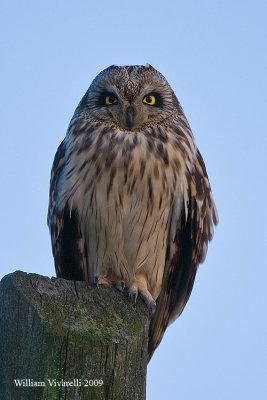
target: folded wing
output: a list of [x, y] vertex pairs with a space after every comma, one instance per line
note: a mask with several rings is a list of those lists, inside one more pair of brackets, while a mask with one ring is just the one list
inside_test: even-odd
[[185, 174], [183, 184], [183, 200], [182, 212], [176, 213], [175, 205], [172, 211], [172, 216], [168, 239], [168, 243], [162, 289], [157, 301], [157, 306], [156, 311], [151, 321], [149, 336], [149, 350], [148, 361], [149, 361], [160, 342], [167, 327], [172, 322], [181, 314], [190, 296], [192, 289], [198, 265], [205, 260], [208, 244], [213, 235], [213, 225], [218, 223], [218, 218], [216, 208], [213, 199], [204, 162], [198, 150], [192, 171]]

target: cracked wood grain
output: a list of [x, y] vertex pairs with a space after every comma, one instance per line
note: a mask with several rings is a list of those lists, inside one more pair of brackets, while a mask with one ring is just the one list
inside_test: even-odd
[[[43, 276], [17, 271], [2, 278], [0, 289], [0, 398], [7, 400], [22, 400], [32, 398], [39, 400], [121, 400], [145, 400], [146, 368], [149, 319], [149, 312], [143, 301], [139, 300], [135, 311], [126, 293], [121, 293], [112, 287], [104, 286], [97, 288], [85, 282], [77, 282], [56, 278], [49, 279]], [[20, 380], [21, 386], [16, 386], [14, 379]]]

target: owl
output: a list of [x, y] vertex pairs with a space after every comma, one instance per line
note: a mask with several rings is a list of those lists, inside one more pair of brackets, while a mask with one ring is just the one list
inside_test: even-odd
[[148, 357], [148, 361], [160, 342], [166, 329], [182, 312], [190, 296], [198, 266], [205, 258], [209, 241], [213, 235], [213, 226], [217, 224], [218, 218], [204, 162], [198, 149], [186, 117], [178, 100], [164, 76], [148, 64], [144, 66], [110, 66], [99, 74], [93, 81], [78, 106], [69, 125], [66, 135], [56, 153], [51, 173], [48, 221], [57, 276], [65, 279], [85, 281], [96, 284], [114, 285], [120, 290], [127, 290], [134, 306], [139, 295], [151, 310]]

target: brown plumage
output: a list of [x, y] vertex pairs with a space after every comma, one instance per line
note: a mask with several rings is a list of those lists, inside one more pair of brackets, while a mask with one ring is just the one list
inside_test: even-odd
[[110, 67], [100, 73], [94, 80], [78, 106], [70, 123], [67, 133], [56, 154], [51, 174], [50, 197], [48, 219], [57, 276], [69, 279], [108, 284], [115, 284], [121, 291], [125, 285], [135, 303], [138, 293], [154, 313], [151, 320], [149, 336], [149, 360], [160, 342], [168, 325], [180, 315], [190, 296], [198, 266], [205, 258], [208, 244], [213, 234], [213, 224], [217, 224], [218, 218], [203, 160], [196, 146], [188, 123], [177, 98], [164, 77], [151, 66]]

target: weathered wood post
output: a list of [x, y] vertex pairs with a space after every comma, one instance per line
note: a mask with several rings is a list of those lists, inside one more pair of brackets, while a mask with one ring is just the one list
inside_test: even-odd
[[85, 282], [77, 282], [54, 278], [50, 278], [18, 271], [3, 277], [0, 287], [0, 400], [24, 400], [28, 399], [43, 400], [90, 400], [141, 400], [145, 399], [146, 367], [149, 318], [149, 312], [143, 301], [139, 300], [134, 310], [126, 293], [121, 293], [112, 287], [104, 286], [97, 288]]

